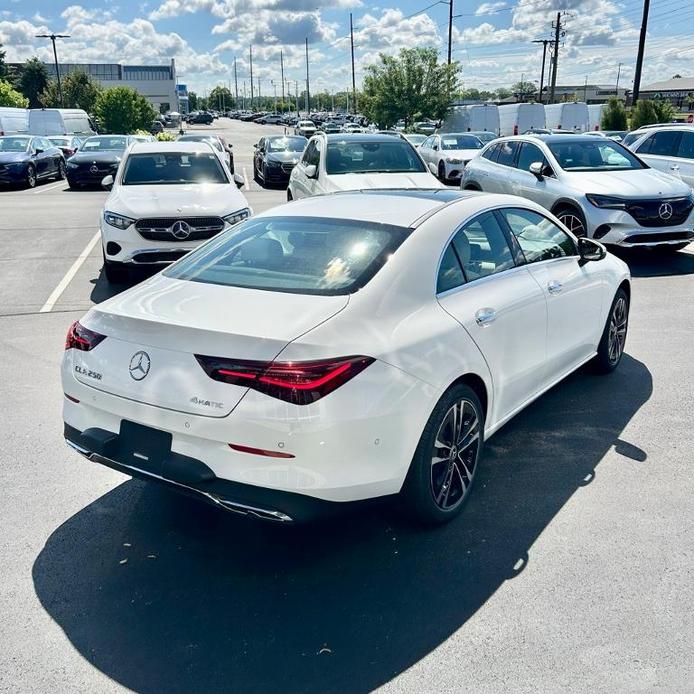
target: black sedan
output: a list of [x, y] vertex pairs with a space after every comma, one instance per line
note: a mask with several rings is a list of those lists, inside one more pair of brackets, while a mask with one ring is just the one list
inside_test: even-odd
[[299, 160], [308, 140], [302, 136], [278, 136], [262, 137], [255, 146], [255, 150], [253, 166], [254, 178], [266, 185], [273, 183], [287, 183], [294, 167]]
[[101, 136], [93, 136], [86, 139], [78, 151], [67, 161], [67, 178], [70, 188], [79, 188], [88, 185], [99, 185], [104, 177], [108, 175], [115, 175], [121, 160], [124, 151], [132, 143], [132, 138], [124, 135], [105, 135]]
[[5, 136], [0, 138], [0, 183], [11, 184], [22, 184], [32, 189], [39, 180], [50, 178], [60, 179], [65, 178], [66, 164], [62, 152], [44, 137], [26, 136]]

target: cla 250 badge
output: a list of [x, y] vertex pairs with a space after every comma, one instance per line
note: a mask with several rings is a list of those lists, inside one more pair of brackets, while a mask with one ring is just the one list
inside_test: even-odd
[[102, 380], [102, 374], [81, 366], [79, 365], [75, 365], [74, 369], [76, 373], [78, 373], [84, 376], [98, 380]]

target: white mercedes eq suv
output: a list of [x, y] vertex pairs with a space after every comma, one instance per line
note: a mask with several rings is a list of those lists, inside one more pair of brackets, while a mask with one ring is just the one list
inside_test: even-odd
[[134, 476], [161, 482], [234, 512], [284, 522], [303, 519], [351, 501], [397, 494], [407, 510], [426, 522], [443, 522], [458, 514], [476, 475], [484, 440], [545, 391], [589, 360], [605, 373], [619, 365], [626, 338], [631, 288], [628, 267], [592, 239], [577, 239], [539, 205], [516, 197], [436, 189], [347, 193], [310, 198], [271, 209], [223, 233], [152, 278], [92, 308], [68, 332], [62, 366], [64, 433], [69, 445], [90, 460]]
[[245, 182], [242, 177], [231, 173], [221, 154], [207, 142], [175, 142], [134, 143], [126, 151], [115, 175], [105, 177], [102, 182], [103, 187], [112, 187], [100, 218], [100, 225], [104, 262], [104, 274], [109, 282], [117, 283], [127, 281], [131, 269], [144, 266], [163, 266], [177, 260], [204, 241], [250, 216], [252, 212], [245, 197], [238, 189]]

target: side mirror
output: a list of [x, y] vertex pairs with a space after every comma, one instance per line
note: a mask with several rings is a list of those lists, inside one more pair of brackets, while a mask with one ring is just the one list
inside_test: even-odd
[[529, 169], [530, 173], [532, 173], [538, 180], [542, 180], [544, 178], [543, 167], [544, 169], [542, 162], [534, 162], [530, 164]]
[[256, 149], [258, 149], [259, 145], [259, 143], [254, 143], [253, 147]]
[[317, 178], [318, 174], [318, 170], [316, 166], [317, 165], [310, 164], [305, 167], [305, 173], [308, 178], [313, 179]]
[[44, 150], [40, 148], [36, 148], [34, 154], [37, 155], [41, 154], [45, 151]]
[[112, 175], [108, 175], [103, 178], [101, 182], [101, 186], [107, 190], [112, 188], [114, 181], [114, 179]]
[[439, 147], [437, 144], [433, 144], [432, 147], [432, 148], [434, 151], [438, 151]]
[[242, 188], [245, 184], [245, 179], [239, 174], [234, 173], [233, 178], [234, 182], [236, 185], [238, 189]]
[[600, 243], [592, 239], [585, 237], [578, 237], [578, 248], [581, 261], [581, 265], [591, 261], [600, 261], [606, 257], [606, 248]]

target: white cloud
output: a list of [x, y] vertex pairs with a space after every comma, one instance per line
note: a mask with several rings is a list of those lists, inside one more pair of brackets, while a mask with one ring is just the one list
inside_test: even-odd
[[502, 9], [506, 9], [509, 5], [505, 2], [485, 2], [480, 5], [475, 12], [476, 17], [477, 16], [495, 13]]

